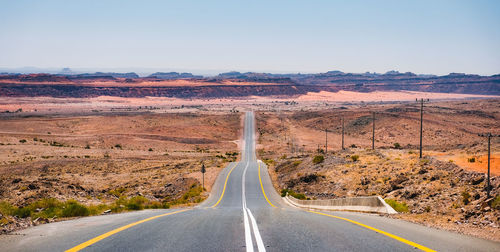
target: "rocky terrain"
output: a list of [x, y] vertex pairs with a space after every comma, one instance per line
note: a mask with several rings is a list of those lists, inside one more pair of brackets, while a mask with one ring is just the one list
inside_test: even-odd
[[155, 73], [147, 77], [142, 78], [133, 73], [103, 73], [68, 75], [38, 74], [6, 74], [0, 75], [0, 96], [23, 97], [49, 96], [54, 97], [71, 97], [76, 98], [106, 96], [133, 97], [144, 97], [148, 96], [159, 97], [192, 98], [213, 98], [259, 96], [283, 96], [292, 97], [306, 94], [310, 92], [337, 92], [341, 90], [361, 92], [388, 91], [412, 91], [446, 93], [500, 95], [500, 75], [485, 76], [462, 74], [450, 74], [445, 76], [419, 75], [411, 73], [401, 73], [393, 71], [385, 74], [378, 74], [372, 73], [358, 74], [344, 73], [337, 70], [325, 73], [315, 74], [282, 74], [248, 73], [231, 72], [212, 77], [195, 76], [190, 73]]
[[[236, 113], [214, 115], [182, 113], [157, 115], [145, 114], [121, 115], [63, 116], [52, 117], [2, 118], [0, 125], [0, 233], [4, 233], [31, 225], [57, 220], [65, 217], [140, 209], [144, 207], [168, 207], [180, 204], [189, 204], [199, 202], [207, 196], [207, 192], [201, 192], [201, 163], [205, 164], [207, 171], [205, 175], [205, 189], [209, 191], [218, 173], [227, 163], [238, 158], [238, 148], [237, 143], [240, 133], [240, 115]], [[85, 206], [89, 208], [80, 213], [63, 213], [70, 206]]]
[[[257, 127], [259, 135], [259, 157], [269, 165], [276, 190], [288, 189], [312, 199], [326, 199], [340, 197], [379, 195], [389, 201], [401, 214], [393, 216], [430, 226], [452, 230], [494, 240], [500, 240], [500, 148], [500, 138], [492, 139], [491, 199], [486, 198], [486, 139], [477, 135], [484, 132], [499, 133], [500, 100], [490, 100], [459, 102], [438, 102], [426, 104], [424, 119], [424, 157], [420, 160], [418, 153], [419, 112], [416, 104], [397, 105], [393, 104], [353, 107], [303, 112], [299, 111], [276, 113], [262, 111], [257, 116]], [[376, 111], [376, 149], [371, 151], [372, 118], [371, 111]], [[341, 149], [341, 117], [345, 119], [345, 150]], [[328, 131], [328, 153], [325, 153], [325, 127]]]

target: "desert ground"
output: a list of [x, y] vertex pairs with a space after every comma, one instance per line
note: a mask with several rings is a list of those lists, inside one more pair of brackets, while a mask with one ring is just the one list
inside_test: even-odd
[[[238, 158], [238, 147], [241, 130], [241, 111], [256, 110], [259, 158], [268, 163], [276, 190], [289, 189], [308, 197], [321, 199], [338, 197], [378, 195], [393, 202], [402, 213], [393, 217], [500, 241], [499, 199], [500, 173], [500, 138], [492, 139], [492, 199], [486, 200], [485, 183], [486, 161], [486, 139], [477, 134], [488, 132], [499, 134], [500, 98], [496, 96], [412, 92], [381, 92], [363, 93], [343, 91], [336, 93], [322, 92], [293, 97], [258, 97], [206, 99], [96, 97], [92, 98], [4, 97], [0, 100], [0, 194], [3, 201], [0, 205], [2, 233], [29, 226], [65, 218], [47, 212], [46, 199], [56, 199], [59, 203], [74, 200], [81, 204], [92, 207], [90, 213], [117, 212], [135, 209], [130, 201], [140, 199], [144, 207], [171, 207], [181, 204], [194, 204], [206, 197], [217, 174], [229, 162]], [[424, 158], [418, 159], [419, 109], [416, 98], [430, 99], [424, 106]], [[371, 150], [372, 112], [376, 115], [375, 150]], [[201, 162], [208, 168], [205, 177], [205, 192], [201, 192]], [[29, 208], [32, 213], [30, 217], [22, 218], [12, 213]], [[345, 150], [341, 150], [341, 117], [345, 126]], [[328, 129], [328, 153], [325, 153], [325, 129]], [[324, 161], [312, 161], [317, 156], [323, 156]]]
[[[240, 115], [236, 113], [214, 114], [195, 114], [191, 113], [159, 114], [149, 113], [125, 115], [102, 115], [79, 116], [37, 116], [1, 118], [0, 123], [0, 194], [3, 201], [17, 208], [41, 205], [48, 199], [55, 199], [61, 202], [73, 200], [85, 205], [97, 205], [107, 204], [109, 209], [115, 212], [127, 210], [127, 204], [117, 201], [140, 196], [140, 200], [153, 204], [157, 207], [169, 207], [178, 204], [187, 204], [199, 202], [207, 196], [218, 173], [227, 163], [238, 158], [238, 145], [240, 125]], [[21, 221], [13, 217], [2, 216], [2, 232], [7, 232], [34, 223]], [[205, 183], [206, 192], [201, 192], [202, 177], [200, 172], [202, 163], [206, 166]], [[54, 217], [48, 213], [40, 214], [42, 222], [55, 221]], [[34, 217], [51, 207], [36, 207]], [[112, 204], [119, 204], [114, 209]]]
[[[339, 197], [378, 195], [390, 200], [404, 213], [394, 216], [426, 225], [453, 230], [489, 239], [500, 240], [499, 196], [500, 188], [500, 138], [492, 138], [491, 189], [492, 199], [487, 199], [485, 174], [487, 170], [487, 139], [477, 134], [487, 132], [500, 133], [500, 99], [486, 100], [469, 100], [426, 103], [424, 109], [423, 159], [419, 159], [419, 107], [418, 103], [349, 106], [313, 111], [283, 111], [279, 113], [262, 111], [256, 117], [259, 140], [259, 156], [269, 165], [276, 190], [289, 189], [308, 198], [323, 199]], [[372, 126], [372, 112], [375, 112], [375, 150], [371, 150]], [[341, 149], [341, 118], [344, 118], [345, 150]], [[328, 129], [328, 153], [325, 153], [325, 129]]]

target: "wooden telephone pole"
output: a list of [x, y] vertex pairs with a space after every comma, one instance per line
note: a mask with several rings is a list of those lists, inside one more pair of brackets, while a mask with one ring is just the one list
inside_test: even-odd
[[376, 149], [375, 148], [375, 112], [372, 112], [372, 120], [373, 122], [372, 127], [373, 125], [372, 130], [372, 150]]
[[346, 149], [344, 147], [344, 120], [343, 116], [341, 120], [342, 122], [342, 150]]
[[500, 135], [496, 135], [489, 133], [485, 134], [479, 134], [479, 136], [486, 137], [488, 138], [488, 162], [487, 179], [487, 198], [490, 198], [490, 189], [491, 191], [490, 184], [490, 160], [491, 156], [490, 152], [491, 140], [492, 137], [500, 137]]
[[[421, 108], [420, 111], [420, 137], [419, 154], [419, 158], [422, 158], [422, 154], [423, 136], [423, 110], [424, 100], [422, 97], [420, 101]], [[428, 101], [429, 101], [429, 99], [425, 100]], [[418, 99], [417, 100], [418, 102]]]
[[328, 151], [328, 142], [327, 133], [327, 131], [328, 133], [327, 128], [325, 128], [325, 155], [327, 155]]

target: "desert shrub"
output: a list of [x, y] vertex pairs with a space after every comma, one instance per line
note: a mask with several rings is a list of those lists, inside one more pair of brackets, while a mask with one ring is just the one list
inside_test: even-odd
[[404, 202], [399, 202], [393, 199], [385, 199], [385, 202], [391, 206], [395, 211], [400, 212], [409, 212], [407, 204]]
[[301, 160], [297, 160], [293, 162], [293, 166], [297, 166], [301, 164], [303, 162]]
[[472, 158], [468, 158], [468, 162], [470, 163], [474, 163], [476, 161], [475, 158], [476, 157], [470, 157]]
[[358, 147], [354, 144], [350, 145], [351, 148], [356, 148]]
[[430, 160], [428, 159], [424, 159], [426, 158], [420, 160], [420, 165], [422, 166], [426, 165], [430, 163]]
[[120, 144], [116, 144], [114, 147], [118, 149], [122, 149], [122, 145]]
[[13, 215], [17, 216], [21, 218], [26, 218], [30, 216], [31, 216], [31, 210], [27, 207], [22, 207], [24, 208], [19, 208], [15, 210]]
[[85, 147], [85, 149], [90, 149], [90, 146], [87, 144]]
[[90, 213], [89, 209], [85, 206], [81, 204], [74, 200], [69, 200], [65, 203], [65, 207], [62, 211], [62, 217], [71, 217], [84, 216], [88, 216]]
[[500, 195], [498, 195], [493, 199], [495, 200], [491, 201], [491, 208], [500, 210]]
[[276, 163], [275, 162], [273, 159], [263, 159], [263, 162], [268, 166], [270, 166]]
[[323, 162], [324, 160], [324, 156], [320, 155], [318, 155], [314, 157], [312, 161], [314, 164], [318, 164]]
[[281, 159], [285, 159], [288, 157], [286, 156], [288, 155], [284, 154], [279, 158]]
[[128, 210], [140, 210], [144, 209], [144, 206], [148, 201], [149, 200], [142, 196], [136, 196], [131, 198], [130, 198], [127, 203], [126, 206]]
[[291, 196], [300, 200], [305, 200], [308, 198], [303, 194], [294, 192], [293, 190], [289, 189], [282, 189], [281, 192], [281, 196], [284, 197], [285, 197], [287, 193]]
[[471, 196], [467, 191], [463, 191], [461, 194], [462, 198], [462, 201], [464, 205], [467, 205], [470, 201]]
[[28, 140], [22, 139], [18, 141], [21, 143], [26, 143], [27, 141]]
[[400, 144], [397, 142], [395, 143], [394, 144], [394, 148], [397, 149], [401, 149], [402, 148]]
[[126, 188], [120, 187], [114, 189], [109, 191], [108, 194], [118, 197], [120, 197], [126, 190]]
[[148, 151], [152, 152], [154, 150], [151, 148], [149, 148]]
[[354, 162], [358, 161], [359, 159], [359, 155], [353, 155], [349, 157], [352, 158], [350, 159]]
[[16, 207], [15, 207], [9, 203], [5, 201], [0, 201], [0, 214], [4, 216], [11, 215], [13, 215], [16, 210]]

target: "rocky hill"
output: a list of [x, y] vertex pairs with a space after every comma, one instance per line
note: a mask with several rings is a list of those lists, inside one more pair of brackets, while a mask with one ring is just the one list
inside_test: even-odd
[[[115, 96], [124, 97], [142, 97], [147, 96], [189, 98], [196, 98], [243, 97], [252, 95], [265, 96], [294, 96], [314, 92], [325, 91], [336, 92], [341, 90], [362, 92], [383, 91], [400, 91], [404, 90], [413, 91], [451, 93], [500, 95], [500, 75], [486, 76], [453, 73], [444, 76], [422, 75], [392, 71], [382, 74], [372, 73], [356, 74], [337, 71], [330, 71], [325, 73], [311, 74], [288, 74], [246, 73], [234, 72], [222, 73], [214, 77], [207, 77], [197, 76], [190, 73], [156, 73], [144, 78], [139, 77], [136, 73], [101, 73], [70, 75], [32, 74], [6, 74], [0, 75], [0, 96], [13, 96], [17, 97], [30, 96], [77, 97]], [[176, 80], [184, 81], [181, 86]]]

